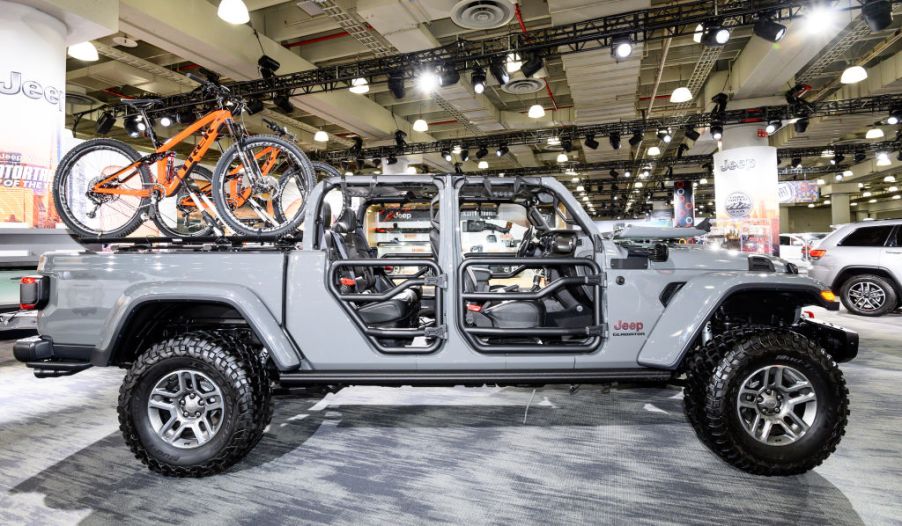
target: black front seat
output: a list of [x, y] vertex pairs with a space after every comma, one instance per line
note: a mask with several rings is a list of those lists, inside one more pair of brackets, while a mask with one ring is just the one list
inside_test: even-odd
[[[361, 302], [357, 311], [364, 322], [371, 326], [383, 326], [397, 327], [410, 324], [411, 318], [417, 314], [418, 295], [411, 289], [406, 289], [387, 300], [376, 302]], [[357, 231], [356, 216], [350, 208], [346, 207], [342, 211], [332, 228], [326, 232], [326, 243], [333, 260], [365, 259], [372, 258], [368, 249], [357, 246]], [[343, 280], [352, 280], [353, 286], [343, 284], [342, 289], [360, 293], [372, 292], [376, 293], [389, 290], [392, 286], [384, 276], [377, 276], [372, 267], [360, 267], [345, 268], [340, 274]]]

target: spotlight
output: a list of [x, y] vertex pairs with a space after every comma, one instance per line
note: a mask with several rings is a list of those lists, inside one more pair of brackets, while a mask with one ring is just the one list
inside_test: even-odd
[[388, 80], [388, 87], [396, 99], [402, 99], [405, 95], [405, 83], [404, 72], [399, 70], [390, 72]]
[[677, 159], [681, 159], [682, 158], [684, 153], [689, 150], [689, 146], [685, 143], [681, 143], [678, 148], [677, 150], [677, 154], [676, 155]]
[[172, 118], [167, 115], [165, 115], [160, 118], [160, 124], [164, 127], [169, 127], [172, 123], [173, 122]]
[[762, 38], [771, 42], [778, 42], [785, 36], [787, 27], [774, 21], [767, 17], [761, 17], [754, 26], [754, 34]]
[[838, 165], [839, 164], [845, 159], [844, 155], [836, 153], [830, 161], [830, 164], [834, 165]]
[[898, 109], [895, 109], [890, 112], [889, 116], [886, 120], [887, 124], [894, 125], [899, 124], [900, 121], [902, 121], [902, 110]]
[[527, 77], [531, 77], [541, 69], [544, 65], [543, 59], [537, 54], [533, 54], [520, 68], [521, 72]]
[[802, 161], [800, 157], [795, 157], [791, 159], [791, 167], [795, 169], [799, 168], [801, 165]]
[[355, 156], [360, 157], [363, 147], [363, 140], [360, 136], [353, 137], [353, 144], [350, 150]]
[[772, 135], [782, 127], [782, 123], [781, 120], [772, 120], [767, 123], [765, 130], [768, 135]]
[[125, 118], [124, 125], [125, 130], [129, 136], [133, 138], [137, 138], [146, 127], [143, 123], [139, 121], [139, 116], [134, 116], [126, 119]]
[[450, 86], [455, 84], [459, 82], [460, 78], [460, 73], [450, 65], [446, 64], [442, 66], [441, 73], [439, 77], [439, 85], [442, 87]]
[[888, 0], [865, 0], [862, 10], [862, 15], [872, 32], [880, 31], [889, 27], [893, 20], [891, 4]]
[[861, 150], [857, 150], [859, 151], [856, 151], [853, 158], [855, 163], [860, 163], [866, 160], [867, 157], [865, 152]]
[[561, 144], [564, 150], [564, 151], [568, 152], [572, 151], [573, 147], [572, 139], [569, 137], [565, 137], [561, 139]]
[[448, 162], [452, 161], [452, 155], [449, 149], [442, 149], [441, 152], [442, 157]]
[[643, 139], [644, 131], [639, 129], [633, 131], [633, 136], [628, 140], [629, 144], [633, 147], [637, 147], [641, 143]]
[[254, 97], [247, 100], [245, 107], [249, 115], [252, 115], [258, 113], [264, 109], [264, 104], [262, 99]]
[[287, 92], [283, 91], [273, 95], [273, 101], [276, 107], [285, 114], [290, 114], [294, 112], [294, 108], [288, 97]]
[[[614, 131], [609, 134], [609, 142], [613, 150], [619, 150], [621, 146], [621, 136], [619, 131]], [[599, 144], [595, 137], [595, 133], [587, 133], [585, 138], [584, 145], [589, 148], [594, 150], [598, 148]]]
[[721, 140], [723, 136], [723, 127], [722, 123], [718, 122], [713, 122], [710, 127], [710, 132], [714, 140]]
[[472, 70], [471, 76], [471, 82], [475, 93], [480, 94], [485, 91], [486, 78], [486, 74], [483, 68], [477, 67]]
[[403, 148], [407, 145], [406, 141], [407, 133], [401, 130], [397, 130], [394, 134], [395, 143], [398, 148]]
[[686, 125], [684, 132], [685, 137], [691, 140], [696, 141], [700, 137], [700, 133], [691, 125]]
[[510, 78], [509, 75], [505, 69], [503, 64], [499, 61], [495, 61], [490, 64], [489, 69], [490, 73], [496, 80], [501, 86], [507, 84]]
[[672, 138], [670, 129], [666, 128], [662, 128], [657, 130], [657, 137], [665, 143], [671, 142]]
[[611, 169], [613, 170], [610, 170], [609, 174], [611, 177], [611, 178], [616, 180], [619, 176], [619, 174], [615, 169]]
[[502, 143], [497, 149], [495, 154], [499, 157], [501, 157], [509, 153], [509, 149], [507, 145]]
[[463, 174], [462, 165], [463, 164], [459, 162], [454, 164], [455, 173], [458, 174]]
[[488, 155], [488, 150], [485, 144], [481, 144], [483, 145], [480, 145], [476, 153], [476, 157], [477, 159], [481, 159]]
[[702, 26], [701, 43], [707, 46], [723, 46], [730, 40], [730, 30], [726, 28], [719, 22], [708, 22]]
[[197, 117], [193, 108], [190, 107], [181, 109], [176, 115], [176, 119], [178, 123], [183, 124], [190, 124], [196, 121]]
[[721, 92], [712, 97], [711, 101], [715, 104], [712, 113], [720, 113], [725, 112], [728, 102], [728, 97], [725, 93]]
[[393, 165], [397, 163], [398, 161], [397, 157], [393, 154], [389, 154], [387, 158], [387, 164], [389, 165]]
[[280, 67], [280, 63], [271, 57], [264, 54], [258, 60], [258, 65], [262, 78], [267, 79], [272, 78]]
[[512, 52], [507, 55], [505, 63], [505, 68], [508, 73], [513, 73], [521, 69], [522, 64], [522, 60], [520, 54], [515, 52]]
[[794, 131], [800, 134], [805, 133], [809, 124], [809, 120], [807, 117], [803, 117], [799, 119], [794, 123]]
[[469, 158], [469, 153], [468, 149], [464, 149], [460, 151], [459, 156], [461, 160], [461, 161], [465, 161]]
[[441, 79], [432, 69], [426, 69], [419, 72], [416, 77], [415, 82], [417, 87], [421, 92], [428, 93], [432, 92], [441, 85]]
[[100, 135], [105, 135], [111, 130], [115, 123], [116, 119], [112, 112], [104, 111], [98, 119], [96, 125], [96, 133]]
[[615, 37], [612, 41], [612, 45], [611, 52], [617, 61], [627, 58], [632, 54], [633, 48], [633, 44], [631, 38], [628, 36], [623, 36], [619, 37]]

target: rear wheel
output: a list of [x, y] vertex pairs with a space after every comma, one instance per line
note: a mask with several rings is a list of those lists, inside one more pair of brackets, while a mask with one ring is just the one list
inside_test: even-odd
[[863, 274], [852, 277], [843, 284], [840, 290], [840, 299], [847, 310], [854, 314], [873, 317], [881, 316], [894, 310], [898, 304], [898, 300], [895, 290], [889, 281], [878, 275]]
[[[53, 183], [54, 204], [62, 220], [77, 237], [84, 238], [104, 239], [124, 237], [133, 232], [141, 225], [150, 201], [149, 197], [111, 193], [98, 193], [94, 188], [97, 184], [140, 159], [141, 155], [129, 145], [117, 140], [102, 138], [86, 141], [76, 146], [65, 155], [57, 168]], [[146, 166], [140, 165], [125, 172], [114, 180], [104, 184], [103, 188], [112, 191], [144, 191], [152, 185], [151, 176]]]
[[784, 329], [765, 328], [738, 330], [715, 338], [696, 352], [702, 354], [689, 363], [687, 372], [686, 407], [690, 422], [705, 445], [727, 462], [747, 472], [763, 475], [791, 475], [805, 472], [822, 463], [835, 449], [844, 433], [848, 414], [848, 394], [842, 374], [836, 364], [825, 352], [805, 337]]

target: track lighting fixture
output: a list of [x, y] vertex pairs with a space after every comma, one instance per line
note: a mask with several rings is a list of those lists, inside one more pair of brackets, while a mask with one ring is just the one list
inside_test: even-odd
[[169, 116], [167, 115], [163, 115], [160, 119], [160, 125], [164, 127], [168, 127], [173, 123], [173, 119]]
[[727, 106], [729, 98], [727, 94], [720, 92], [712, 97], [711, 101], [715, 104], [714, 108], [712, 109], [712, 113], [722, 113], [726, 111]]
[[782, 121], [778, 119], [769, 121], [765, 128], [765, 130], [768, 135], [772, 135], [778, 131], [782, 126]]
[[711, 123], [710, 130], [713, 139], [718, 141], [722, 139], [723, 135], [723, 124], [717, 121]]
[[794, 125], [794, 131], [800, 134], [805, 133], [808, 127], [810, 120], [806, 117], [802, 117], [795, 121]]
[[454, 164], [455, 173], [458, 174], [463, 174], [462, 165], [462, 163], [458, 162]]
[[657, 130], [657, 137], [665, 143], [670, 143], [672, 139], [671, 132], [669, 128], [662, 128]]
[[644, 130], [638, 129], [633, 131], [633, 135], [631, 137], [628, 142], [632, 147], [636, 147], [642, 142], [644, 134]]
[[[619, 150], [621, 146], [621, 135], [619, 131], [614, 131], [609, 134], [609, 141], [611, 148], [615, 150]], [[584, 145], [594, 150], [598, 148], [599, 144], [595, 137], [595, 133], [588, 133], [585, 140]]]
[[249, 115], [253, 115], [260, 112], [264, 109], [264, 105], [263, 100], [257, 97], [253, 97], [247, 100], [245, 107]]
[[609, 173], [612, 179], [616, 180], [619, 176], [619, 174], [616, 169], [611, 169]]
[[349, 88], [349, 92], [356, 94], [364, 94], [369, 92], [369, 85], [367, 79], [362, 77], [353, 79]]
[[397, 70], [389, 73], [388, 83], [388, 87], [396, 99], [400, 99], [404, 98], [406, 92], [405, 87], [404, 71]]
[[398, 161], [397, 157], [393, 154], [389, 154], [387, 157], [387, 164], [389, 165], [393, 165], [397, 163]]
[[688, 145], [684, 143], [681, 143], [678, 148], [677, 151], [676, 155], [677, 159], [681, 159], [682, 158], [684, 153], [690, 149]]
[[835, 165], [841, 164], [844, 159], [845, 159], [844, 155], [837, 153], [831, 158], [830, 163], [830, 164]]
[[197, 117], [193, 107], [186, 108], [180, 109], [176, 115], [176, 119], [178, 123], [183, 124], [190, 124], [196, 121]]
[[496, 156], [501, 157], [502, 157], [508, 153], [509, 153], [509, 149], [507, 145], [503, 143], [497, 148], [496, 152]]
[[448, 162], [452, 161], [452, 155], [449, 149], [444, 149], [442, 150], [441, 151], [441, 156]]
[[283, 91], [276, 94], [274, 94], [272, 100], [276, 107], [282, 112], [286, 114], [290, 114], [294, 112], [294, 108], [290, 100], [287, 92]]
[[795, 169], [799, 168], [801, 165], [802, 161], [800, 157], [793, 157], [791, 160], [791, 167]]
[[100, 135], [104, 135], [108, 133], [112, 128], [115, 125], [116, 119], [112, 112], [104, 111], [98, 119], [96, 125], [96, 133]]
[[755, 35], [771, 42], [778, 42], [786, 35], [786, 26], [780, 24], [765, 16], [761, 16], [756, 23], [753, 30]]
[[730, 38], [730, 30], [724, 27], [721, 22], [708, 22], [703, 25], [701, 36], [701, 43], [709, 47], [726, 45]]
[[424, 93], [430, 93], [441, 86], [441, 80], [439, 75], [431, 68], [425, 68], [417, 73], [415, 77], [415, 84], [420, 91]]
[[124, 127], [126, 132], [129, 136], [133, 138], [137, 138], [146, 127], [140, 120], [140, 116], [132, 116], [124, 119]]
[[563, 137], [561, 140], [561, 145], [565, 152], [571, 152], [573, 148], [572, 138], [568, 137]]
[[464, 149], [460, 151], [459, 156], [461, 160], [461, 161], [465, 161], [469, 158], [469, 153], [468, 149]]
[[491, 74], [500, 85], [504, 85], [508, 83], [510, 77], [501, 61], [496, 60], [490, 63], [489, 70]]
[[399, 129], [394, 134], [395, 143], [398, 148], [403, 148], [407, 145], [406, 141], [407, 133]]
[[871, 31], [875, 32], [883, 30], [890, 26], [893, 20], [891, 2], [887, 0], [864, 0], [862, 8], [862, 15]]
[[866, 160], [867, 156], [865, 152], [863, 150], [859, 150], [854, 153], [854, 157], [853, 158], [855, 163], [860, 163]]
[[685, 137], [691, 140], [696, 141], [700, 137], [700, 133], [691, 125], [686, 125], [684, 132]]
[[488, 155], [488, 150], [486, 145], [485, 144], [481, 144], [478, 149], [476, 153], [476, 157], [477, 159], [481, 159]]
[[902, 110], [898, 109], [893, 109], [890, 113], [886, 121], [890, 125], [894, 125], [899, 124], [902, 120]]
[[274, 77], [277, 71], [280, 67], [280, 63], [276, 60], [264, 54], [258, 60], [258, 68], [262, 78], [267, 79]]
[[439, 84], [441, 87], [445, 87], [453, 85], [459, 82], [460, 78], [460, 74], [457, 69], [448, 64], [444, 64], [441, 68], [441, 72], [439, 76]]
[[359, 158], [361, 154], [363, 147], [363, 141], [362, 137], [356, 136], [353, 139], [353, 144], [350, 149], [350, 150], [355, 156]]
[[527, 61], [522, 64], [520, 71], [527, 77], [531, 77], [540, 70], [545, 65], [541, 56], [537, 54], [533, 54]]
[[475, 93], [480, 94], [485, 91], [486, 80], [486, 74], [484, 69], [480, 67], [477, 67], [472, 70], [471, 77], [471, 82]]

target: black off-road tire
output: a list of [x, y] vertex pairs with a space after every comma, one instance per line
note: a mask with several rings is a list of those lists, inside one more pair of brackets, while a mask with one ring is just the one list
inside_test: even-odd
[[[265, 417], [256, 413], [261, 404], [255, 395], [259, 390], [253, 379], [255, 366], [222, 335], [198, 332], [174, 337], [155, 344], [137, 358], [126, 375], [120, 390], [118, 407], [120, 427], [126, 443], [137, 458], [152, 470], [168, 476], [185, 477], [201, 477], [220, 473], [243, 458], [259, 437]], [[180, 368], [190, 368], [204, 373], [216, 382], [221, 389], [225, 408], [222, 424], [215, 436], [207, 443], [192, 449], [180, 449], [163, 442], [152, 429], [147, 414], [147, 402], [150, 391], [161, 378]]]
[[[783, 328], [746, 328], [719, 335], [693, 353], [686, 361], [687, 383], [683, 394], [687, 418], [704, 444], [725, 461], [742, 470], [756, 475], [783, 476], [803, 473], [819, 465], [834, 452], [844, 433], [849, 413], [848, 391], [842, 374], [837, 365], [824, 350], [800, 334]], [[736, 408], [737, 392], [744, 379], [761, 367], [777, 364], [788, 365], [802, 372], [809, 379], [817, 396], [817, 414], [807, 433], [792, 444], [777, 446], [758, 442], [743, 429]]]
[[[881, 276], [869, 274], [862, 274], [853, 276], [845, 281], [840, 288], [840, 298], [842, 303], [850, 313], [861, 316], [874, 317], [878, 317], [889, 313], [896, 309], [899, 303], [899, 300], [894, 287], [887, 279]], [[864, 310], [855, 306], [850, 296], [852, 287], [863, 282], [869, 282], [881, 288], [885, 295], [884, 303], [880, 308], [872, 310]]]

